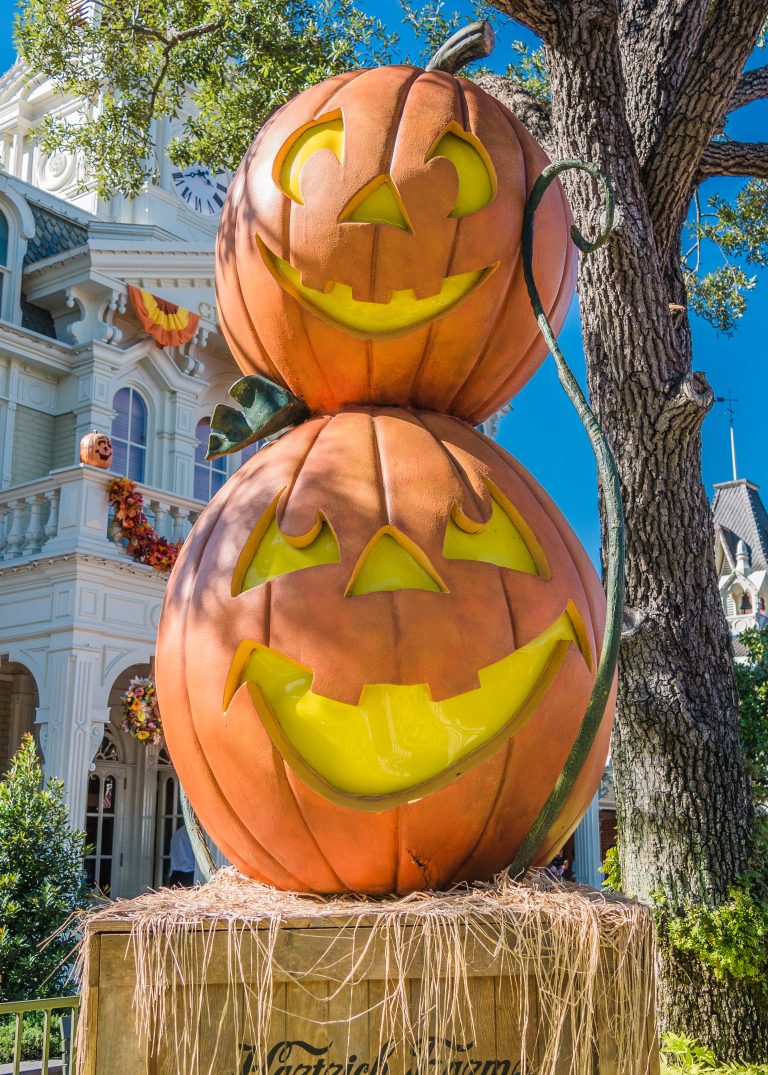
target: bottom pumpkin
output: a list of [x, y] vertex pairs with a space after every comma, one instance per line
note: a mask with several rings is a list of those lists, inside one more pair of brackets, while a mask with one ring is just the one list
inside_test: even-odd
[[[191, 802], [216, 845], [243, 873], [281, 888], [317, 892], [404, 893], [489, 877], [510, 863], [561, 772], [589, 700], [602, 639], [606, 606], [600, 582], [582, 546], [552, 501], [524, 468], [497, 445], [461, 421], [432, 412], [361, 408], [312, 419], [263, 448], [244, 464], [206, 508], [186, 542], [171, 575], [160, 625], [156, 666], [158, 696], [169, 751]], [[612, 700], [586, 763], [559, 816], [537, 852], [543, 863], [574, 829], [597, 789], [607, 754], [613, 708]]]

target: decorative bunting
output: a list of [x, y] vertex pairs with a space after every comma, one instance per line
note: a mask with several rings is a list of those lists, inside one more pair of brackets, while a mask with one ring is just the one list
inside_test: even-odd
[[128, 286], [128, 293], [134, 309], [143, 328], [161, 347], [177, 345], [188, 342], [196, 333], [200, 319], [198, 315], [182, 307], [156, 296], [145, 290], [132, 286]]

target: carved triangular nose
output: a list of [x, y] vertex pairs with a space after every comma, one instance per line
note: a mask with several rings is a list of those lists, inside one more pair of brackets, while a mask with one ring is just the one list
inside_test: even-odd
[[346, 592], [346, 596], [405, 589], [415, 589], [446, 593], [447, 589], [424, 552], [394, 527], [385, 527], [375, 535], [364, 550], [356, 566]]
[[408, 231], [412, 230], [400, 195], [390, 176], [382, 174], [364, 186], [349, 202], [340, 216], [340, 222], [378, 223], [391, 225]]

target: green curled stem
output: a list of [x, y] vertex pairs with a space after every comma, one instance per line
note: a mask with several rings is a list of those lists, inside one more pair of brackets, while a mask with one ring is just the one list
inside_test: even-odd
[[605, 580], [607, 615], [602, 647], [593, 688], [583, 720], [555, 787], [535, 820], [509, 869], [512, 876], [520, 876], [530, 867], [541, 845], [567, 800], [589, 754], [601, 723], [612, 687], [617, 667], [624, 606], [624, 526], [620, 479], [609, 443], [579, 384], [561, 352], [538, 293], [533, 274], [533, 235], [534, 215], [549, 185], [562, 172], [572, 169], [585, 171], [600, 183], [605, 194], [606, 206], [603, 225], [597, 238], [590, 243], [573, 224], [571, 234], [575, 244], [583, 253], [589, 253], [606, 243], [613, 226], [615, 200], [610, 181], [596, 166], [576, 160], [566, 160], [549, 166], [543, 171], [533, 188], [525, 208], [522, 244], [524, 274], [529, 296], [540, 329], [555, 360], [559, 380], [577, 412], [590, 440], [596, 459], [599, 483], [603, 496], [606, 541]]

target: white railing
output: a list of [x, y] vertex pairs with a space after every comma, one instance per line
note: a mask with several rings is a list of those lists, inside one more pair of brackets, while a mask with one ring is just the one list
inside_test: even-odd
[[[107, 488], [114, 475], [89, 466], [79, 465], [52, 472], [46, 478], [0, 491], [0, 570], [11, 563], [43, 556], [59, 555], [79, 551], [113, 557], [125, 545], [108, 503]], [[185, 538], [205, 506], [201, 502], [141, 485], [145, 512], [150, 522], [161, 536], [173, 541]]]
[[57, 535], [60, 497], [60, 487], [46, 480], [0, 492], [0, 559], [9, 560], [39, 553], [46, 542]]

